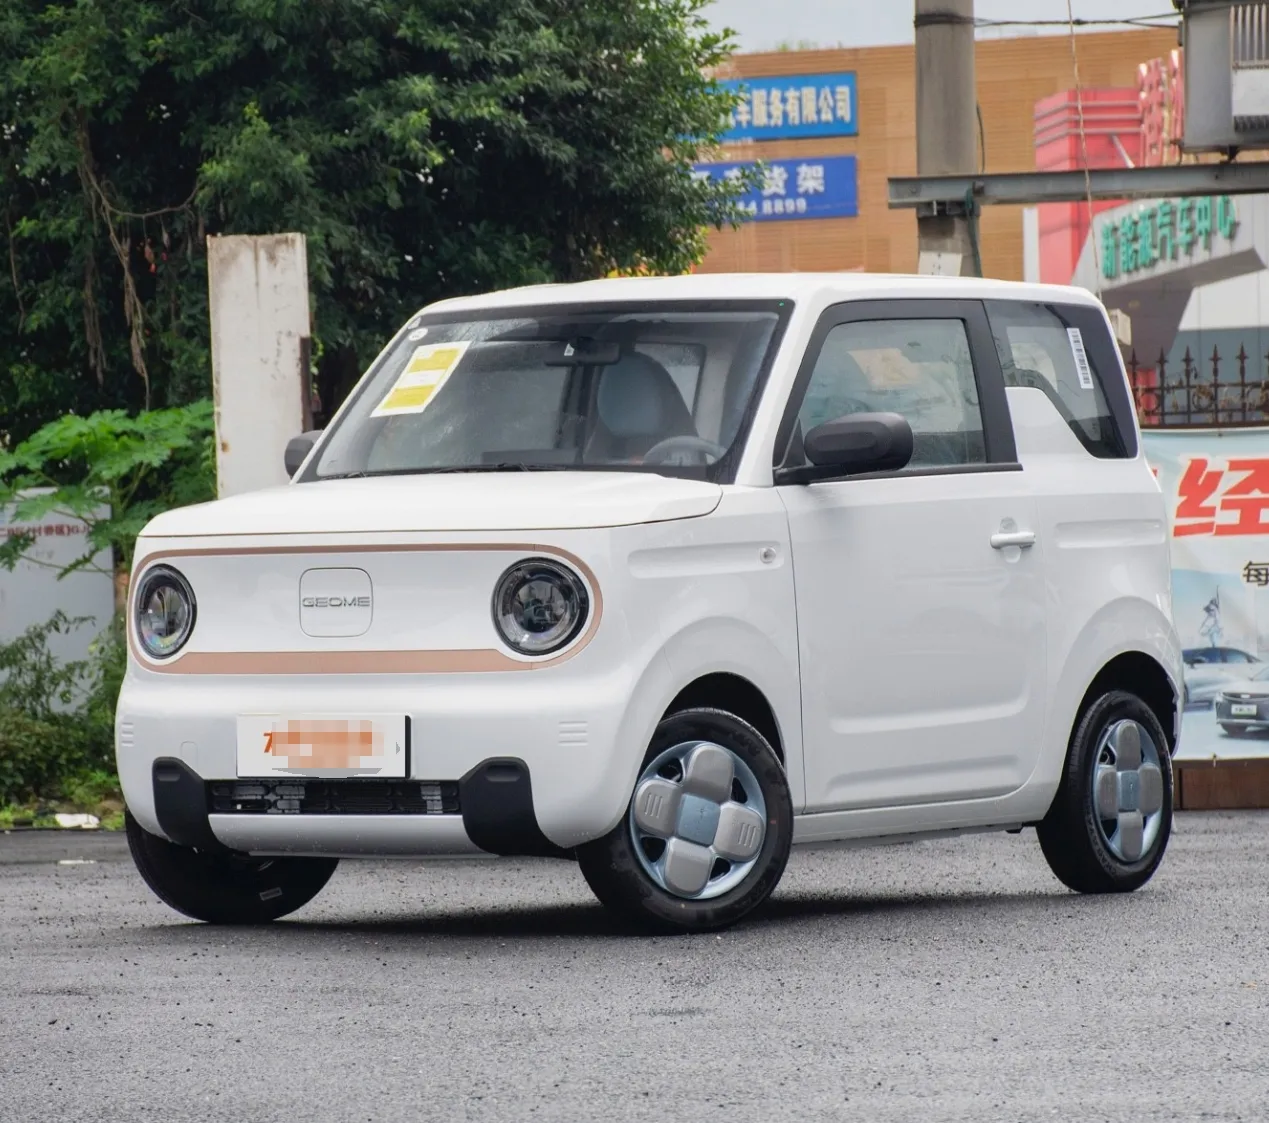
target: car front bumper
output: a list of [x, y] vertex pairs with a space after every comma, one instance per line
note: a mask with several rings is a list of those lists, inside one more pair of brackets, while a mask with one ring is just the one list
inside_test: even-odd
[[[1219, 724], [1250, 728], [1269, 728], [1269, 698], [1242, 699], [1219, 696], [1214, 699], [1213, 707], [1216, 720]], [[1244, 709], [1249, 707], [1254, 710], [1254, 713], [1236, 712], [1236, 709]]]
[[[129, 809], [145, 829], [186, 845], [221, 845], [253, 853], [346, 855], [561, 854], [608, 832], [625, 811], [646, 743], [659, 714], [631, 711], [632, 682], [621, 672], [598, 676], [550, 673], [359, 676], [330, 681], [326, 676], [158, 676], [133, 672], [125, 681], [116, 715], [116, 747], [120, 779]], [[251, 779], [237, 777], [237, 716], [260, 713], [299, 716], [326, 714], [407, 714], [412, 740], [406, 781]]]

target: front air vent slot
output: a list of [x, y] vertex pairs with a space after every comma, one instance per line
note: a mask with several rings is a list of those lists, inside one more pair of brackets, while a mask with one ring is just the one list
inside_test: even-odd
[[214, 781], [208, 784], [208, 811], [214, 814], [249, 814], [402, 815], [459, 814], [460, 808], [457, 781], [373, 780], [329, 780], [268, 780]]

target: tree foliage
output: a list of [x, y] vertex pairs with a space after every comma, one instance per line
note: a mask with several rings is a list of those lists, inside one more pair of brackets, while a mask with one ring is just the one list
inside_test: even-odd
[[[215, 498], [212, 402], [203, 400], [187, 406], [147, 411], [131, 418], [121, 410], [102, 411], [86, 416], [67, 414], [47, 424], [11, 450], [0, 449], [0, 507], [11, 505], [11, 524], [34, 523], [52, 513], [84, 521], [87, 527], [85, 553], [59, 572], [59, 578], [80, 569], [101, 567], [121, 581], [129, 573], [137, 536], [149, 520], [165, 510]], [[0, 567], [11, 569], [21, 560], [44, 565], [30, 551], [36, 540], [28, 533], [15, 533], [0, 541]]]
[[731, 41], [708, 30], [700, 13], [704, 0], [81, 0], [1, 0], [0, 5], [0, 328], [0, 439], [19, 441], [62, 412], [163, 407], [207, 397], [210, 389], [205, 238], [214, 234], [300, 231], [306, 235], [323, 412], [328, 413], [390, 332], [417, 306], [441, 296], [520, 283], [593, 277], [615, 270], [682, 272], [703, 252], [703, 229], [736, 221], [735, 186], [693, 179], [690, 166], [717, 138], [731, 97], [703, 74], [726, 57]]

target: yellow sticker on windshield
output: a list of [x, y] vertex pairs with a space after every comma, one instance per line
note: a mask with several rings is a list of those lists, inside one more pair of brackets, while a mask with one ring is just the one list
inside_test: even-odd
[[430, 404], [441, 387], [459, 364], [469, 345], [469, 340], [451, 343], [426, 344], [416, 348], [406, 366], [392, 387], [370, 416], [378, 417], [420, 413]]

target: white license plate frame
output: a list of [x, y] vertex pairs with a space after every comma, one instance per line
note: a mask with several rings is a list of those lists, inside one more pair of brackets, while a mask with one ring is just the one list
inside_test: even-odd
[[[374, 713], [311, 713], [289, 714], [242, 714], [237, 717], [236, 773], [238, 778], [305, 777], [333, 779], [404, 779], [410, 776], [410, 722], [407, 715]], [[371, 753], [354, 758], [356, 741], [365, 739]]]
[[1258, 708], [1256, 704], [1234, 703], [1231, 706], [1231, 716], [1236, 717], [1251, 717], [1253, 718], [1258, 716]]

